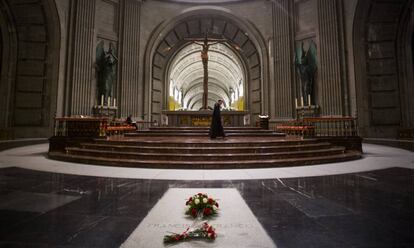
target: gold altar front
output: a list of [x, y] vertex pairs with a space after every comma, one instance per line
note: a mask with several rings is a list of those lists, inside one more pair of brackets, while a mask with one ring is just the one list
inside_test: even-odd
[[[213, 110], [200, 110], [198, 111], [163, 111], [162, 121], [162, 125], [176, 127], [202, 126], [210, 126]], [[221, 111], [221, 115], [223, 119], [223, 126], [229, 126], [236, 127], [247, 126], [250, 124], [249, 115], [247, 111]]]

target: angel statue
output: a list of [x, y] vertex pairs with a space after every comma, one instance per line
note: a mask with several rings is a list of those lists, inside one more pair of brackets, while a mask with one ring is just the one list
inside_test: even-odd
[[96, 50], [96, 61], [97, 81], [98, 95], [98, 99], [103, 96], [104, 101], [107, 101], [108, 97], [112, 97], [113, 84], [116, 78], [116, 66], [118, 59], [114, 54], [113, 44], [111, 43], [109, 44], [109, 48], [107, 52], [105, 52], [104, 47], [104, 42], [102, 41], [98, 43]]
[[[317, 70], [317, 55], [316, 44], [312, 41], [309, 42], [309, 47], [307, 51], [305, 51], [303, 42], [301, 42], [301, 50], [296, 50], [295, 63], [297, 69], [298, 75], [301, 81], [301, 92], [305, 102], [305, 105], [311, 105], [314, 98], [314, 89], [315, 77]], [[310, 100], [312, 102], [307, 102]]]

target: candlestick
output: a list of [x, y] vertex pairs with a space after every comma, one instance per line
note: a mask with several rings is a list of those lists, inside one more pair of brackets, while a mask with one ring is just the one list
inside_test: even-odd
[[304, 107], [304, 100], [302, 95], [301, 98], [301, 106]]
[[110, 107], [110, 101], [111, 97], [108, 96], [107, 106]]
[[113, 106], [116, 107], [116, 98], [114, 98]]
[[103, 106], [104, 104], [104, 95], [101, 95], [101, 104], [99, 105]]
[[311, 97], [309, 93], [308, 96], [308, 106], [311, 106]]
[[295, 98], [295, 108], [298, 108], [298, 100], [299, 99]]

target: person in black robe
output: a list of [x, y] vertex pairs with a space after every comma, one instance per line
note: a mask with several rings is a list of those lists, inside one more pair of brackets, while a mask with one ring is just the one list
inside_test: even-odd
[[220, 109], [223, 102], [222, 100], [218, 100], [216, 104], [215, 102], [213, 113], [211, 125], [210, 130], [210, 138], [215, 139], [213, 138], [220, 137], [225, 137], [224, 131], [221, 118]]

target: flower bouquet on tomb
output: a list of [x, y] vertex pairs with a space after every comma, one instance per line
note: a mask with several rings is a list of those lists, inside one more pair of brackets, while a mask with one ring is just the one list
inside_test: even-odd
[[191, 197], [190, 196], [186, 202], [186, 209], [185, 214], [190, 216], [195, 219], [191, 227], [186, 229], [183, 233], [173, 233], [169, 235], [165, 235], [163, 241], [167, 244], [183, 241], [195, 239], [203, 239], [208, 241], [212, 241], [216, 239], [217, 235], [214, 228], [206, 222], [200, 224], [201, 219], [212, 216], [217, 214], [218, 212], [219, 205], [216, 200], [210, 197], [207, 194], [199, 193]]
[[207, 194], [199, 193], [195, 195], [190, 197], [189, 198], [186, 203], [186, 207], [187, 207], [185, 214], [191, 216], [195, 218], [199, 217], [204, 218], [216, 215], [218, 212], [219, 205], [216, 200], [210, 197]]
[[165, 235], [164, 238], [164, 243], [173, 243], [181, 241], [199, 239], [203, 239], [212, 241], [215, 240], [216, 236], [215, 229], [210, 225], [206, 222], [204, 222], [201, 227], [191, 230], [188, 227], [187, 230], [180, 234], [176, 233], [174, 233], [170, 235]]

